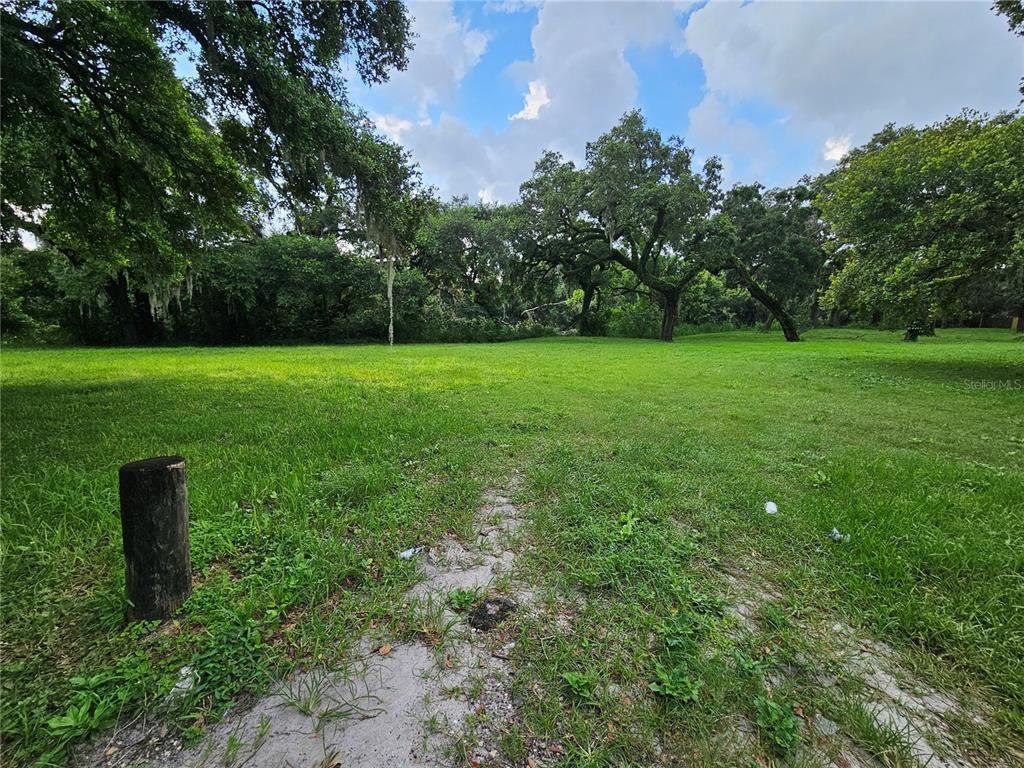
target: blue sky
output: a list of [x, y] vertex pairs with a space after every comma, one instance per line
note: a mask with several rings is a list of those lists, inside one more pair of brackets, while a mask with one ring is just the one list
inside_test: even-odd
[[724, 158], [727, 180], [781, 185], [827, 169], [850, 147], [862, 142], [887, 122], [922, 124], [968, 108], [991, 112], [1018, 106], [1018, 80], [1024, 70], [1024, 46], [990, 10], [988, 2], [827, 2], [527, 2], [512, 0], [504, 2], [410, 2], [416, 42], [408, 68], [380, 87], [353, 83], [351, 98], [368, 111], [380, 130], [407, 147], [440, 194], [510, 201], [542, 151], [550, 148], [580, 162], [587, 142], [611, 127], [626, 110], [639, 106], [650, 123], [666, 134], [682, 135], [700, 158], [714, 153]]

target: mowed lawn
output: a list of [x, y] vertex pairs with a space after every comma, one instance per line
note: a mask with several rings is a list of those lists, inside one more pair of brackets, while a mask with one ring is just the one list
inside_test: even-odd
[[[638, 748], [625, 729], [612, 730], [589, 681], [654, 681], [659, 654], [645, 638], [678, 612], [679, 595], [714, 594], [714, 573], [753, 572], [779, 590], [793, 614], [837, 617], [904, 652], [934, 683], [978, 693], [1010, 731], [1024, 724], [1024, 340], [1008, 331], [947, 331], [912, 345], [887, 332], [821, 329], [794, 345], [773, 334], [746, 332], [686, 337], [674, 342], [562, 338], [489, 345], [327, 346], [220, 349], [5, 349], [2, 354], [2, 725], [5, 757], [20, 764], [39, 757], [60, 763], [64, 746], [138, 708], [162, 702], [184, 664], [196, 669], [198, 682], [175, 714], [196, 729], [244, 693], [259, 690], [294, 666], [336, 660], [371, 626], [400, 638], [421, 631], [402, 605], [402, 594], [417, 578], [415, 563], [395, 558], [398, 551], [468, 529], [483, 489], [522, 472], [529, 545], [519, 567], [548, 599], [573, 593], [582, 599], [571, 637], [520, 643], [518, 665], [535, 694], [524, 698], [524, 733], [510, 734], [506, 752], [529, 735], [565, 736], [570, 753], [614, 762]], [[183, 454], [188, 460], [194, 593], [177, 623], [124, 625], [116, 469], [125, 462], [159, 454]], [[652, 709], [642, 727], [663, 735], [678, 729], [693, 742], [711, 732], [683, 712]], [[729, 679], [707, 680], [706, 728], [729, 705]], [[850, 534], [847, 543], [828, 540], [831, 529]], [[778, 516], [764, 514], [766, 500], [777, 502]], [[556, 686], [569, 679], [577, 700]]]

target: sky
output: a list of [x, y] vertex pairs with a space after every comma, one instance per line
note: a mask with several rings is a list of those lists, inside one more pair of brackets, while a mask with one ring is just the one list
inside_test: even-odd
[[380, 131], [409, 149], [425, 178], [444, 197], [463, 195], [488, 202], [513, 200], [544, 149], [553, 149], [580, 164], [587, 143], [612, 127], [626, 111], [637, 107], [664, 136], [681, 135], [700, 161], [712, 154], [722, 158], [727, 183], [755, 181], [776, 187], [828, 169], [852, 146], [858, 146], [887, 123], [923, 125], [968, 108], [991, 113], [1019, 106], [1018, 80], [1024, 72], [1024, 40], [1010, 33], [1004, 18], [991, 12], [989, 0], [962, 2], [919, 0], [899, 2], [826, 0], [727, 2], [545, 2], [494, 0], [490, 2], [409, 2], [415, 45], [406, 68], [381, 86], [352, 82], [350, 98], [368, 112]]

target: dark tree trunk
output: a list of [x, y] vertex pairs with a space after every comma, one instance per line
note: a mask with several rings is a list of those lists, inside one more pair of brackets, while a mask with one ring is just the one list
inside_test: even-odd
[[591, 313], [591, 307], [596, 290], [592, 282], [588, 281], [583, 287], [583, 298], [578, 329], [580, 335], [589, 336], [594, 334], [593, 323]]
[[160, 334], [160, 327], [153, 315], [148, 294], [141, 292], [137, 292], [134, 297], [135, 317], [135, 323], [138, 333], [139, 343], [146, 344], [154, 342]]
[[111, 310], [120, 333], [121, 342], [128, 345], [139, 344], [140, 336], [136, 321], [136, 314], [125, 273], [120, 271], [116, 278], [108, 281], [105, 289], [111, 304]]
[[838, 308], [831, 308], [829, 315], [829, 325], [832, 327], [838, 327], [840, 323], [840, 312]]
[[678, 308], [680, 297], [680, 292], [673, 292], [668, 294], [664, 293], [660, 294], [662, 302], [663, 315], [659, 340], [667, 342], [673, 341], [674, 328], [678, 318]]
[[121, 467], [119, 474], [120, 507], [125, 561], [126, 595], [128, 600], [127, 617], [131, 620], [166, 619], [176, 611], [190, 594], [192, 585], [189, 547], [187, 494], [185, 460], [179, 456], [165, 456], [130, 463]]
[[111, 310], [119, 332], [121, 344], [130, 345], [150, 343], [157, 339], [159, 331], [158, 325], [152, 314], [148, 295], [143, 292], [133, 292], [130, 288], [126, 272], [118, 272], [117, 278], [109, 280], [105, 289], [111, 304]]
[[[752, 297], [763, 305], [779, 323], [783, 331], [786, 341], [793, 342], [800, 340], [796, 325], [792, 318], [779, 301], [778, 301], [766, 291], [754, 280], [746, 266], [735, 257], [733, 262], [741, 281], [745, 286]], [[771, 328], [771, 319], [765, 326], [766, 331]]]

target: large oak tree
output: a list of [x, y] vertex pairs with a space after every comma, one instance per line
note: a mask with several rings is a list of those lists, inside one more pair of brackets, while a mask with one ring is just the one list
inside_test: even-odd
[[787, 341], [799, 341], [797, 326], [787, 307], [796, 301], [809, 297], [815, 288], [815, 277], [825, 259], [823, 240], [818, 211], [811, 203], [812, 193], [808, 187], [800, 185], [790, 188], [766, 190], [760, 184], [736, 185], [725, 194], [722, 210], [730, 217], [737, 234], [736, 246], [728, 252], [726, 265], [733, 276], [779, 323]]
[[678, 316], [679, 300], [686, 289], [708, 264], [719, 262], [732, 246], [735, 234], [727, 217], [715, 211], [720, 185], [720, 163], [713, 157], [704, 166], [702, 174], [692, 170], [693, 154], [676, 136], [665, 141], [657, 130], [648, 127], [639, 110], [625, 114], [619, 124], [587, 146], [587, 208], [598, 228], [605, 233], [612, 258], [634, 274], [648, 288], [662, 308], [661, 341], [671, 341]]
[[[169, 283], [185, 275], [189, 253], [254, 226], [269, 202], [314, 205], [328, 193], [335, 179], [370, 182], [381, 153], [367, 152], [366, 127], [345, 101], [343, 57], [352, 57], [361, 76], [374, 83], [404, 64], [409, 40], [408, 17], [398, 0], [367, 2], [201, 2], [194, 0], [122, 3], [97, 0], [13, 0], [0, 10], [0, 63], [4, 84], [0, 106], [1, 141], [4, 157], [2, 225], [5, 242], [12, 243], [26, 230], [60, 252], [108, 298], [129, 342], [145, 337], [147, 308]], [[182, 81], [174, 65], [194, 68], [195, 76]]]
[[[861, 148], [852, 151], [823, 183], [818, 200], [824, 215], [846, 251], [843, 266], [834, 277], [829, 296], [833, 302], [867, 314], [880, 314], [887, 325], [906, 327], [908, 341], [930, 332], [937, 318], [962, 304], [960, 292], [969, 288], [982, 274], [997, 277], [1024, 269], [1024, 120], [1023, 116], [1005, 115], [989, 118], [966, 114], [920, 129], [887, 127]], [[1024, 311], [1024, 295], [1012, 299], [1018, 311]]]

